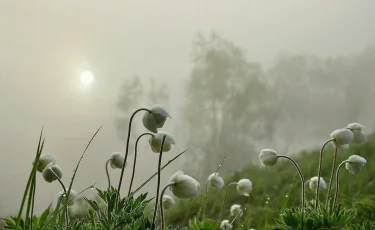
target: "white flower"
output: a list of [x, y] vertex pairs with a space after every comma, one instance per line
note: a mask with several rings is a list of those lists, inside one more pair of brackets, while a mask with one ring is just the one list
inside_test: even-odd
[[345, 167], [350, 173], [354, 174], [359, 173], [364, 166], [367, 162], [363, 157], [356, 155], [351, 155], [348, 159], [349, 163], [348, 161], [345, 165]]
[[115, 152], [111, 154], [110, 159], [110, 164], [113, 169], [119, 168], [117, 169], [122, 169], [123, 165], [125, 159], [122, 152]]
[[163, 148], [163, 152], [167, 152], [171, 150], [171, 146], [172, 144], [176, 144], [175, 139], [170, 135], [166, 132], [160, 131], [159, 132], [152, 136], [150, 136], [149, 141], [150, 146], [153, 152], [158, 153], [160, 153], [160, 151], [164, 135], [166, 136]]
[[237, 191], [242, 195], [249, 196], [249, 195], [252, 190], [252, 182], [248, 179], [241, 179], [237, 184]]
[[218, 188], [222, 188], [224, 186], [224, 182], [223, 178], [219, 176], [219, 173], [216, 173], [216, 176], [215, 173], [212, 173], [208, 178], [209, 183], [214, 187]]
[[230, 224], [229, 220], [223, 220], [220, 225], [220, 229], [226, 230], [227, 229], [231, 229], [234, 227]]
[[351, 130], [352, 131], [354, 136], [353, 139], [353, 143], [356, 144], [362, 144], [366, 142], [366, 137], [364, 133], [363, 134], [363, 130], [365, 127], [359, 123], [350, 123], [346, 128]]
[[73, 205], [75, 200], [74, 200], [73, 198], [77, 195], [76, 190], [75, 192], [72, 188], [70, 191], [69, 197], [67, 197], [64, 191], [61, 191], [59, 194], [59, 199], [63, 198], [61, 199], [64, 199], [61, 201], [65, 204], [71, 199], [73, 199], [69, 204], [68, 204], [69, 206]]
[[239, 218], [240, 217], [243, 215], [241, 207], [241, 205], [235, 204], [231, 206], [230, 211], [231, 216], [238, 216], [236, 215], [240, 214]]
[[198, 188], [200, 185], [198, 181], [197, 181], [193, 178], [189, 176], [184, 174], [182, 171], [178, 171], [170, 178], [169, 183], [175, 183], [169, 189], [172, 191], [173, 195], [180, 199], [185, 199], [193, 197], [197, 195], [198, 193]]
[[338, 129], [332, 132], [330, 135], [331, 138], [334, 139], [333, 142], [335, 146], [339, 148], [340, 147], [343, 145], [349, 144], [353, 141], [354, 135], [352, 131], [348, 129], [344, 128], [345, 129]]
[[46, 154], [42, 155], [39, 159], [37, 167], [37, 171], [42, 172], [43, 172], [43, 171], [47, 166], [48, 165], [51, 163], [55, 164], [56, 162], [56, 161], [55, 157], [51, 154]]
[[171, 207], [175, 205], [175, 200], [173, 199], [174, 198], [168, 195], [164, 195], [162, 199], [163, 207], [166, 209], [170, 209]]
[[[60, 167], [59, 166], [52, 163], [50, 163], [43, 171], [42, 173], [44, 180], [50, 183], [56, 180], [57, 180], [56, 175], [60, 180], [62, 177], [62, 172]], [[54, 174], [52, 172], [53, 170]]]
[[154, 133], [158, 133], [157, 128], [162, 128], [168, 116], [170, 119], [171, 117], [167, 111], [164, 106], [160, 105], [155, 105], [150, 108], [151, 113], [147, 111], [146, 111], [143, 116], [142, 121], [145, 128]]
[[276, 151], [271, 149], [264, 149], [260, 152], [259, 156], [259, 160], [261, 164], [261, 166], [272, 166], [276, 164], [278, 159], [278, 156]]
[[[316, 176], [314, 177], [313, 177], [308, 181], [309, 183], [309, 188], [314, 192], [316, 191], [318, 183], [318, 177]], [[320, 181], [319, 186], [320, 189], [326, 189], [327, 187], [326, 183], [322, 177], [320, 177]]]

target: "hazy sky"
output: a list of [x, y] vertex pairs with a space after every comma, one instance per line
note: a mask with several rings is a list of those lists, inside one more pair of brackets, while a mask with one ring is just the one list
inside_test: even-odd
[[[123, 151], [123, 142], [117, 139], [113, 123], [115, 115], [114, 105], [121, 82], [136, 73], [146, 77], [152, 76], [169, 82], [175, 88], [169, 93], [176, 96], [190, 70], [189, 56], [192, 49], [192, 41], [198, 32], [208, 33], [213, 30], [247, 50], [249, 60], [267, 64], [272, 62], [277, 55], [284, 52], [293, 53], [306, 53], [324, 56], [356, 53], [369, 45], [375, 45], [375, 32], [373, 23], [375, 19], [375, 1], [371, 0], [324, 0], [304, 1], [296, 0], [230, 1], [212, 0], [200, 1], [196, 0], [182, 1], [165, 0], [157, 1], [106, 1], [90, 0], [80, 1], [54, 0], [34, 1], [0, 0], [0, 102], [1, 108], [0, 135], [0, 215], [17, 210], [34, 153], [40, 129], [44, 126], [46, 138], [46, 152], [54, 153], [58, 159], [58, 163], [64, 171], [64, 180], [68, 183], [71, 171], [90, 137], [101, 124], [103, 129], [88, 153], [78, 174], [77, 190], [95, 182], [105, 187], [104, 162], [112, 151]], [[50, 201], [49, 195], [60, 190], [58, 184], [48, 184], [39, 179], [39, 193], [49, 199], [37, 199], [39, 207]], [[149, 165], [155, 165], [156, 154], [147, 153], [138, 160], [144, 166], [146, 161], [148, 167], [139, 167], [142, 178], [151, 173]], [[85, 70], [93, 71], [96, 81], [89, 88], [79, 84], [79, 74]], [[176, 169], [172, 168], [165, 173], [166, 177]], [[177, 146], [175, 151], [182, 150], [186, 146]]]

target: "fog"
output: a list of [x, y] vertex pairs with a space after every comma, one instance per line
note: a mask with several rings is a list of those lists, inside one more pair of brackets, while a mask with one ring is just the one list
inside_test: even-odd
[[[320, 1], [257, 1], [253, 0], [235, 1], [170, 1], [112, 1], [86, 0], [79, 1], [55, 0], [23, 1], [1, 0], [0, 5], [0, 102], [1, 108], [0, 135], [0, 215], [15, 213], [18, 209], [35, 152], [40, 131], [43, 127], [46, 140], [44, 153], [53, 153], [64, 172], [63, 181], [69, 183], [73, 169], [88, 141], [99, 126], [103, 127], [89, 149], [78, 172], [73, 188], [78, 191], [94, 183], [100, 188], [105, 188], [107, 182], [103, 165], [111, 152], [125, 150], [123, 135], [128, 124], [123, 112], [138, 106], [149, 106], [156, 102], [166, 104], [173, 118], [167, 121], [166, 130], [175, 135], [177, 142], [172, 151], [165, 154], [164, 162], [188, 147], [188, 152], [163, 172], [163, 184], [172, 173], [181, 168], [194, 172], [200, 160], [208, 162], [210, 171], [224, 155], [228, 154], [227, 172], [237, 167], [237, 162], [245, 163], [255, 159], [254, 151], [264, 147], [277, 148], [285, 152], [292, 152], [305, 147], [310, 147], [327, 138], [332, 129], [341, 127], [354, 120], [364, 123], [370, 133], [375, 125], [372, 87], [375, 82], [375, 50], [375, 32], [373, 28], [375, 4], [373, 0], [353, 1], [346, 0]], [[200, 122], [211, 122], [212, 109], [198, 111], [204, 106], [194, 95], [194, 70], [200, 65], [191, 61], [194, 54], [194, 41], [210, 42], [212, 31], [219, 36], [218, 43], [230, 47], [225, 40], [244, 51], [238, 61], [255, 71], [261, 85], [250, 90], [249, 101], [235, 99], [238, 113], [245, 120], [248, 113], [240, 109], [248, 103], [256, 103], [250, 98], [257, 98], [260, 105], [263, 100], [269, 101], [273, 112], [261, 111], [254, 120], [263, 124], [274, 123], [268, 132], [246, 139], [246, 133], [258, 127], [252, 127], [235, 134], [244, 138], [238, 143], [230, 131], [231, 122], [230, 118], [215, 131], [208, 127], [203, 127]], [[148, 150], [145, 139], [139, 155], [135, 186], [138, 185], [156, 170], [157, 155]], [[39, 211], [55, 199], [61, 189], [57, 183], [48, 184], [38, 174], [36, 207]], [[124, 103], [121, 95], [126, 95], [136, 75], [141, 82], [142, 95]], [[79, 81], [80, 72], [89, 70], [95, 77], [93, 84], [84, 86]], [[225, 97], [219, 94], [218, 101], [212, 105], [223, 112]], [[139, 114], [135, 120], [135, 135], [143, 131]], [[125, 183], [122, 191], [126, 192], [131, 170], [129, 166], [125, 172]], [[227, 118], [225, 113], [215, 116], [215, 121], [219, 123]], [[112, 181], [116, 181], [121, 171], [111, 170]], [[200, 177], [206, 173], [199, 169], [194, 176]], [[144, 191], [154, 192], [152, 183]], [[321, 79], [311, 80], [316, 74]], [[215, 134], [210, 145], [211, 132]], [[198, 32], [205, 38], [199, 39]], [[260, 90], [264, 86], [269, 91]]]

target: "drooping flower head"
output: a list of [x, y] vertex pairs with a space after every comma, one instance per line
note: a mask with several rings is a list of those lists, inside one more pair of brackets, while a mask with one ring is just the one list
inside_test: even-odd
[[348, 159], [349, 163], [348, 161], [345, 165], [345, 167], [350, 173], [355, 174], [359, 173], [367, 162], [363, 157], [356, 155], [351, 155]]
[[208, 177], [208, 181], [213, 187], [218, 188], [223, 188], [224, 184], [224, 181], [222, 177], [220, 177], [218, 171], [217, 173], [213, 173]]
[[237, 184], [237, 190], [239, 194], [240, 192], [240, 194], [245, 196], [249, 196], [250, 192], [251, 194], [252, 188], [252, 182], [248, 179], [241, 179]]
[[[75, 191], [72, 189], [71, 188], [69, 196], [67, 198], [67, 193], [66, 195], [64, 191], [61, 191], [59, 194], [59, 199], [62, 199], [61, 203], [66, 204], [68, 202], [70, 203], [67, 205], [70, 206], [74, 204], [75, 200], [75, 199], [73, 199], [73, 198], [77, 195], [76, 191]], [[69, 202], [71, 199], [73, 200]]]
[[151, 113], [147, 111], [146, 111], [143, 116], [142, 121], [145, 128], [154, 133], [155, 133], [159, 132], [156, 130], [163, 127], [165, 122], [168, 117], [171, 118], [171, 117], [165, 107], [161, 105], [155, 105], [150, 108]]
[[159, 132], [152, 136], [150, 136], [149, 141], [150, 146], [153, 152], [158, 153], [160, 153], [162, 143], [164, 135], [166, 136], [163, 148], [163, 152], [167, 152], [171, 150], [171, 145], [176, 144], [175, 139], [170, 135], [166, 132], [160, 131]]
[[[316, 191], [318, 183], [318, 177], [316, 176], [314, 177], [313, 177], [308, 181], [309, 185], [309, 188], [314, 192]], [[327, 187], [325, 180], [321, 177], [320, 176], [320, 180], [319, 187], [321, 189], [326, 189]]]
[[259, 160], [261, 165], [261, 167], [268, 166], [272, 166], [276, 164], [278, 159], [278, 155], [276, 151], [271, 149], [264, 149], [260, 152], [259, 156]]
[[43, 171], [50, 163], [55, 164], [56, 162], [56, 161], [55, 157], [51, 154], [43, 154], [45, 155], [41, 155], [41, 157], [39, 159], [37, 167], [37, 171], [42, 172], [43, 172]]
[[61, 168], [57, 165], [53, 164], [55, 163], [50, 163], [50, 164], [46, 166], [42, 173], [44, 180], [50, 183], [56, 180], [57, 180], [56, 175], [60, 180], [62, 177], [62, 173]]
[[230, 209], [230, 212], [231, 216], [238, 216], [236, 215], [240, 214], [239, 218], [240, 217], [244, 214], [240, 212], [242, 212], [241, 205], [235, 204], [233, 204]]
[[200, 185], [198, 181], [197, 181], [193, 178], [189, 176], [184, 174], [182, 171], [178, 171], [170, 178], [169, 183], [173, 183], [173, 185], [168, 188], [172, 191], [173, 195], [180, 199], [185, 199], [189, 198], [194, 197], [198, 194], [198, 188]]
[[362, 124], [358, 123], [352, 123], [348, 125], [347, 126], [346, 128], [351, 130], [353, 133], [354, 137], [352, 142], [355, 144], [362, 144], [366, 142], [366, 137], [364, 133], [363, 134], [363, 129], [365, 128]]
[[122, 169], [125, 158], [124, 159], [123, 153], [119, 152], [113, 152], [110, 157], [110, 164], [113, 169], [119, 168], [117, 169]]
[[232, 229], [233, 227], [230, 222], [229, 220], [223, 220], [220, 225], [220, 229], [224, 230], [228, 229]]
[[171, 207], [175, 205], [175, 200], [173, 199], [174, 198], [168, 195], [164, 195], [162, 199], [162, 203], [164, 208], [166, 209], [170, 209]]
[[341, 146], [349, 144], [353, 141], [354, 135], [352, 131], [348, 129], [344, 128], [345, 129], [338, 129], [334, 131], [330, 134], [330, 136], [333, 140], [333, 144], [338, 148], [343, 147]]

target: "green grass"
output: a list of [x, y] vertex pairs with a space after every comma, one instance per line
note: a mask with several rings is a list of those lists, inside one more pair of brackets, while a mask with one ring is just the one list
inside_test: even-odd
[[[236, 223], [235, 228], [241, 225], [241, 229], [247, 229], [251, 228], [260, 229], [266, 229], [273, 226], [281, 211], [289, 207], [298, 207], [300, 203], [301, 186], [299, 177], [296, 170], [290, 162], [281, 158], [275, 166], [262, 169], [257, 165], [249, 165], [238, 171], [224, 177], [226, 184], [244, 178], [250, 179], [253, 183], [253, 200], [250, 205], [250, 199], [246, 197], [239, 195], [234, 187], [229, 189], [228, 197], [224, 210], [223, 219], [233, 220], [229, 213], [230, 206], [233, 204], [249, 205], [243, 216]], [[340, 186], [339, 201], [343, 203], [347, 208], [355, 208], [358, 214], [354, 222], [359, 222], [364, 220], [375, 221], [375, 166], [375, 135], [368, 136], [368, 142], [360, 146], [353, 146], [346, 152], [339, 150], [337, 162], [340, 163], [354, 153], [367, 159], [367, 163], [363, 171], [355, 175], [351, 174], [345, 169], [341, 170], [340, 175]], [[174, 208], [166, 212], [167, 224], [183, 227], [188, 225], [189, 219], [191, 219], [197, 214], [202, 202], [204, 198], [203, 187], [201, 194], [194, 199], [186, 200], [179, 200]], [[297, 154], [295, 159], [301, 168], [306, 180], [317, 175], [319, 149], [309, 151], [304, 151]], [[220, 190], [211, 187], [205, 215], [208, 218], [216, 220], [219, 215], [221, 203], [225, 192], [224, 188]], [[328, 184], [333, 157], [333, 148], [330, 147], [325, 150], [322, 171], [322, 176]], [[315, 199], [315, 194], [306, 186], [306, 199], [309, 200]], [[320, 191], [320, 200], [325, 202], [327, 193], [325, 189]], [[333, 184], [332, 196], [336, 188]]]

